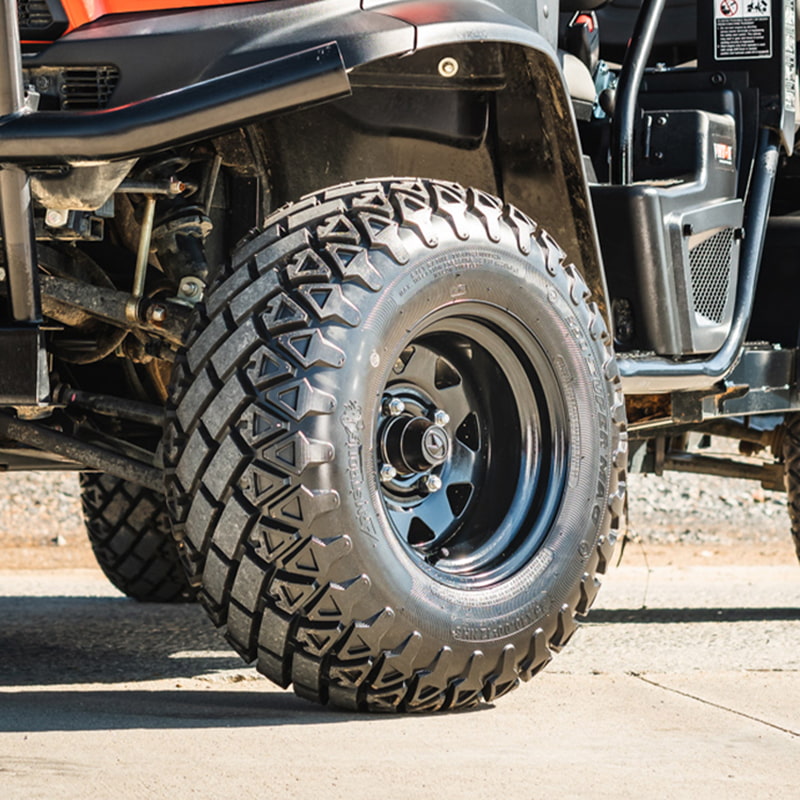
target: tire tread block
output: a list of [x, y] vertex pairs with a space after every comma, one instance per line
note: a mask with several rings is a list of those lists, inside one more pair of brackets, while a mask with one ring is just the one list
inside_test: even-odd
[[164, 496], [150, 489], [104, 473], [81, 473], [79, 478], [84, 521], [92, 548], [99, 565], [112, 584], [125, 594], [140, 601], [179, 602], [194, 600], [194, 594], [182, 569], [176, 544], [173, 540]]

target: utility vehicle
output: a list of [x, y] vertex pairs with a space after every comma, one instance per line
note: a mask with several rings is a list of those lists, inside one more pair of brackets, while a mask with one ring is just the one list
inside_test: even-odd
[[[533, 676], [565, 645], [594, 600], [624, 522], [626, 471], [682, 470], [747, 477], [788, 490], [795, 538], [800, 530], [797, 258], [800, 224], [794, 144], [797, 93], [795, 3], [760, 0], [615, 0], [306, 1], [6, 0], [0, 20], [0, 211], [3, 239], [0, 336], [0, 461], [6, 469], [79, 469], [88, 530], [100, 563], [123, 592], [144, 600], [199, 599], [235, 649], [270, 679], [314, 701], [360, 710], [434, 711], [492, 701]], [[711, 434], [739, 441], [742, 458], [714, 459], [700, 449]]]

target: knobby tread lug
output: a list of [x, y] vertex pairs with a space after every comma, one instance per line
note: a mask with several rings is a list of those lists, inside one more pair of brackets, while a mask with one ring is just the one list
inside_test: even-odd
[[[206, 491], [201, 490], [198, 493], [187, 518], [187, 527], [191, 534], [190, 541], [195, 552], [205, 551], [210, 543], [211, 533], [216, 524], [220, 511], [219, 505], [211, 498]], [[194, 563], [190, 569], [190, 574], [194, 575], [196, 571]]]
[[517, 656], [516, 649], [513, 644], [509, 644], [504, 647], [494, 672], [485, 681], [483, 692], [484, 699], [488, 702], [493, 702], [518, 686], [520, 680], [517, 668]]
[[295, 637], [296, 644], [306, 653], [315, 657], [321, 658], [327, 654], [338, 639], [341, 633], [341, 626], [336, 626], [320, 627], [322, 626], [311, 627], [305, 624], [298, 628]]
[[410, 685], [408, 695], [404, 704], [404, 709], [411, 709], [422, 712], [431, 712], [442, 710], [448, 702], [449, 696], [450, 677], [453, 667], [453, 650], [448, 646], [443, 646], [428, 669], [418, 671]]
[[287, 224], [290, 230], [302, 227], [313, 226], [319, 223], [324, 222], [326, 218], [340, 214], [346, 211], [346, 207], [344, 203], [341, 199], [331, 199], [320, 203], [316, 203], [300, 211], [295, 211], [288, 217]]
[[251, 320], [247, 320], [222, 342], [211, 356], [210, 361], [218, 380], [225, 383], [230, 375], [236, 368], [237, 359], [247, 354], [256, 348], [254, 325]]
[[299, 696], [317, 703], [325, 703], [325, 698], [322, 671], [322, 661], [301, 651], [295, 651], [292, 658], [291, 677], [295, 692]]
[[295, 255], [287, 266], [284, 273], [287, 282], [293, 286], [298, 286], [306, 283], [327, 282], [332, 278], [331, 269], [321, 255], [311, 248], [307, 248]]
[[257, 274], [273, 274], [275, 264], [284, 263], [297, 253], [307, 248], [310, 243], [310, 234], [304, 229], [297, 231], [292, 231], [282, 238], [259, 250], [252, 258], [252, 262]]
[[575, 610], [577, 615], [586, 616], [597, 595], [601, 585], [601, 582], [597, 576], [593, 576], [586, 571], [581, 578], [581, 598]]
[[208, 318], [215, 317], [229, 302], [232, 297], [253, 283], [253, 277], [247, 269], [238, 269], [225, 280], [218, 285], [213, 284], [207, 289], [206, 298], [203, 304]]
[[346, 282], [352, 281], [371, 291], [377, 291], [384, 285], [381, 276], [370, 260], [367, 249], [361, 246], [344, 244], [326, 244], [325, 249], [326, 255], [339, 276]]
[[[627, 448], [623, 397], [606, 325], [580, 274], [551, 236], [515, 208], [481, 191], [445, 182], [394, 178], [332, 187], [274, 212], [265, 231], [243, 244], [223, 277], [198, 312], [205, 327], [188, 352], [177, 359], [166, 468], [177, 539], [186, 541], [191, 580], [202, 578], [202, 601], [238, 651], [281, 687], [294, 683], [298, 695], [356, 710], [423, 711], [464, 708], [496, 699], [541, 670], [576, 630], [575, 615], [588, 613], [612, 553], [623, 508]], [[352, 548], [350, 536], [313, 537], [308, 528], [341, 502], [335, 490], [319, 490], [306, 476], [327, 467], [335, 455], [331, 443], [307, 436], [298, 425], [311, 415], [333, 416], [337, 399], [315, 384], [317, 371], [342, 368], [347, 356], [334, 342], [336, 327], [359, 327], [362, 313], [350, 298], [380, 290], [391, 277], [375, 268], [387, 255], [398, 270], [409, 262], [411, 247], [437, 247], [443, 221], [457, 239], [496, 242], [511, 236], [523, 256], [538, 246], [546, 270], [597, 348], [605, 348], [603, 375], [608, 384], [616, 436], [605, 520], [594, 546], [587, 548], [583, 576], [568, 599], [545, 616], [522, 649], [511, 644], [490, 660], [479, 647], [455, 654], [447, 645], [418, 662], [428, 644], [420, 631], [399, 624], [397, 612], [374, 598], [370, 578], [357, 573], [335, 583], [331, 578]], [[182, 492], [194, 493], [198, 510], [184, 508]]]
[[541, 628], [537, 628], [532, 638], [528, 654], [521, 662], [519, 675], [521, 680], [528, 681], [546, 666], [552, 659], [552, 653], [549, 647], [545, 631]]
[[214, 451], [213, 444], [201, 422], [187, 439], [187, 441], [173, 474], [173, 480], [177, 479], [185, 490], [193, 489], [196, 485], [199, 477], [204, 470]]
[[[262, 275], [243, 289], [229, 302], [227, 307], [234, 322], [238, 324], [245, 320], [254, 310], [259, 308], [281, 291], [281, 285], [277, 275], [273, 270]], [[238, 329], [234, 334], [238, 333]]]
[[247, 540], [252, 523], [251, 518], [252, 514], [250, 506], [241, 500], [234, 494], [225, 502], [216, 527], [221, 532], [215, 539], [215, 544], [228, 559], [233, 560], [237, 558], [240, 550]]
[[479, 218], [482, 222], [489, 240], [496, 243], [501, 240], [501, 221], [503, 214], [503, 204], [498, 199], [479, 190], [471, 188], [468, 191], [468, 200], [471, 212]]
[[[292, 629], [292, 619], [272, 606], [268, 606], [264, 609], [258, 638], [259, 662], [265, 653], [280, 659], [283, 659], [289, 647], [289, 635]], [[288, 663], [285, 668], [288, 672]]]
[[185, 430], [191, 426], [194, 420], [198, 418], [210, 403], [217, 390], [217, 383], [210, 370], [205, 369], [191, 384], [185, 393], [181, 404], [176, 413], [178, 421]]
[[234, 576], [231, 564], [212, 547], [208, 552], [203, 564], [202, 575], [202, 589], [199, 596], [201, 601], [214, 622], [218, 627], [225, 623], [227, 612], [227, 601]]
[[289, 293], [283, 291], [270, 298], [258, 316], [258, 323], [268, 338], [284, 331], [301, 329], [307, 327], [309, 320], [309, 316], [298, 301], [294, 299]]
[[462, 675], [452, 680], [450, 689], [452, 696], [450, 707], [454, 709], [468, 708], [476, 705], [482, 700], [487, 667], [485, 654], [480, 650], [475, 650], [470, 657]]
[[230, 334], [230, 326], [224, 315], [213, 317], [198, 338], [187, 352], [187, 364], [193, 373], [197, 373], [210, 355]]
[[[244, 467], [243, 460], [246, 456], [241, 450], [237, 441], [234, 437], [226, 437], [210, 461], [203, 477], [203, 486], [218, 502], [225, 502], [229, 494], [233, 483], [239, 477]], [[233, 475], [233, 481], [226, 481], [223, 476], [227, 473]]]
[[243, 385], [238, 375], [233, 375], [224, 385], [204, 411], [200, 418], [208, 437], [213, 440], [217, 440], [226, 426], [234, 419], [238, 417], [242, 408], [252, 395], [252, 389]]
[[257, 657], [257, 645], [255, 641], [257, 633], [257, 621], [253, 614], [249, 613], [232, 600], [228, 607], [225, 623], [226, 629], [225, 638], [246, 663], [252, 663]]
[[332, 321], [352, 327], [358, 327], [361, 322], [361, 316], [356, 306], [345, 297], [341, 285], [332, 283], [313, 283], [299, 287], [299, 293], [305, 302], [306, 306], [317, 319], [323, 322]]

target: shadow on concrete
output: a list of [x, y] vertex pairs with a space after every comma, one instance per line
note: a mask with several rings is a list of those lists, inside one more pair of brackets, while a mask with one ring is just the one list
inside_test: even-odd
[[597, 609], [590, 612], [585, 624], [604, 624], [635, 623], [651, 624], [723, 622], [733, 623], [750, 622], [800, 621], [800, 608], [771, 608], [651, 608], [629, 609]]
[[198, 605], [143, 604], [123, 598], [42, 597], [1, 597], [0, 605], [0, 687], [82, 683], [114, 683], [165, 678], [187, 678], [229, 669], [245, 669], [245, 664], [230, 648]]
[[311, 704], [290, 693], [270, 689], [270, 684], [264, 680], [265, 691], [236, 691], [180, 689], [170, 690], [121, 689], [117, 690], [69, 690], [58, 689], [24, 692], [0, 692], [0, 732], [59, 732], [110, 730], [227, 728], [340, 723], [365, 717]]

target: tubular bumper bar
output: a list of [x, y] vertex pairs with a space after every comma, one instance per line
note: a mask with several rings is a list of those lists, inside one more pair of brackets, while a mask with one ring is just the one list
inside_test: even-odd
[[109, 159], [126, 157], [233, 128], [263, 116], [303, 108], [318, 102], [348, 96], [350, 85], [338, 45], [334, 42], [270, 61], [125, 106], [90, 112], [41, 112], [10, 115], [0, 121], [0, 162]]

